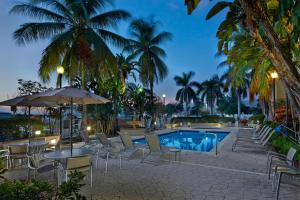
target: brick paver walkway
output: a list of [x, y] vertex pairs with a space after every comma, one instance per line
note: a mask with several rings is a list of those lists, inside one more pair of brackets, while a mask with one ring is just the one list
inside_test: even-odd
[[[83, 187], [83, 192], [88, 198], [106, 200], [192, 200], [266, 200], [275, 199], [275, 195], [271, 187], [271, 181], [269, 181], [265, 173], [266, 169], [266, 154], [262, 152], [244, 151], [231, 152], [231, 145], [234, 139], [234, 135], [232, 138], [227, 139], [218, 155], [199, 153], [186, 152], [182, 153], [182, 162], [171, 163], [163, 161], [157, 166], [140, 162], [140, 155], [137, 155], [135, 159], [123, 162], [122, 170], [118, 168], [118, 161], [116, 160], [110, 164], [108, 173], [104, 173], [104, 162], [101, 160], [99, 169], [94, 169], [94, 185], [91, 189], [88, 184]], [[282, 184], [280, 195], [280, 199], [296, 200], [300, 200], [300, 185]], [[25, 167], [14, 171], [10, 171], [5, 175], [10, 178], [26, 178]], [[45, 179], [54, 178], [51, 171], [46, 173], [38, 174], [38, 179]]]

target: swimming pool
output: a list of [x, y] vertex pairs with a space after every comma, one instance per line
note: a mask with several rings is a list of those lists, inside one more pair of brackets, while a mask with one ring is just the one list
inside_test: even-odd
[[[195, 131], [179, 130], [181, 131], [177, 131], [163, 134], [159, 135], [160, 143], [163, 146], [176, 148], [184, 150], [189, 150], [201, 152], [208, 152], [212, 150], [215, 146], [216, 142], [215, 134], [217, 135], [218, 143], [222, 141], [229, 133], [230, 132], [212, 131], [214, 132]], [[133, 141], [136, 144], [146, 144], [146, 142], [145, 138], [141, 138], [143, 139], [137, 139]]]

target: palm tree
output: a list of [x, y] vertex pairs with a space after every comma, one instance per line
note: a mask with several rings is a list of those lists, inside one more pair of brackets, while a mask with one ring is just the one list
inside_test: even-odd
[[222, 98], [222, 93], [221, 88], [223, 88], [223, 84], [217, 74], [210, 79], [201, 83], [201, 99], [202, 101], [206, 100], [206, 102], [210, 108], [210, 114], [213, 115], [213, 111], [214, 105], [217, 100], [217, 103], [219, 99]]
[[129, 76], [132, 76], [134, 80], [135, 81], [136, 81], [136, 77], [135, 72], [139, 72], [138, 68], [137, 67], [138, 63], [135, 61], [134, 61], [132, 56], [127, 56], [127, 57], [122, 53], [116, 55], [118, 65], [118, 69], [120, 76], [121, 81], [123, 85], [123, 92], [125, 89], [125, 83]]
[[[163, 43], [167, 41], [172, 39], [172, 34], [168, 32], [158, 32], [158, 22], [151, 17], [150, 19], [136, 19], [131, 22], [130, 27], [130, 33], [133, 38], [129, 40], [130, 44], [124, 49], [130, 52], [132, 56], [138, 60], [140, 73], [139, 76], [140, 80], [144, 86], [149, 87], [150, 91], [151, 107], [154, 108], [154, 83], [161, 81], [167, 76], [168, 72], [167, 66], [163, 60], [164, 57], [166, 57], [166, 52], [159, 46]], [[152, 125], [154, 122], [154, 113], [152, 108], [150, 112], [152, 117]]]
[[176, 83], [176, 85], [182, 87], [177, 91], [176, 96], [176, 98], [175, 99], [181, 103], [185, 103], [186, 111], [186, 117], [188, 113], [188, 104], [190, 104], [193, 99], [194, 103], [197, 99], [197, 94], [194, 89], [195, 87], [198, 91], [201, 89], [201, 85], [197, 82], [195, 81], [191, 81], [191, 79], [195, 74], [195, 73], [191, 71], [187, 73], [182, 73], [182, 76], [175, 76], [174, 79]]
[[37, 22], [24, 23], [14, 33], [14, 37], [17, 43], [22, 45], [44, 39], [51, 39], [50, 44], [44, 49], [40, 63], [39, 71], [39, 75], [44, 82], [50, 81], [51, 73], [55, 71], [57, 66], [62, 64], [66, 69], [66, 75], [72, 78], [81, 73], [82, 82], [86, 85], [85, 71], [89, 65], [94, 64], [102, 66], [106, 65], [115, 61], [115, 57], [110, 48], [109, 44], [122, 47], [126, 44], [126, 39], [110, 30], [118, 24], [121, 20], [125, 20], [129, 18], [130, 14], [123, 10], [119, 10], [105, 11], [106, 7], [113, 0], [80, 0], [76, 1], [62, 0], [33, 0], [26, 2], [16, 4], [10, 11], [10, 13], [19, 14], [31, 17], [36, 18]]

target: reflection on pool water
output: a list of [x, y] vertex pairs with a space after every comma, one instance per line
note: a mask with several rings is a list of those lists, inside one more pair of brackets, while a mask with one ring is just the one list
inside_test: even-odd
[[[229, 133], [230, 132], [212, 132], [206, 133], [208, 132], [190, 131], [186, 131], [182, 130], [184, 131], [178, 131], [159, 135], [160, 143], [163, 146], [171, 147], [180, 149], [185, 150], [189, 150], [203, 152], [207, 152], [211, 151], [214, 147], [216, 143], [216, 139], [214, 134], [216, 134], [217, 135], [218, 143], [224, 139]], [[146, 144], [146, 142], [144, 138], [140, 139], [134, 140], [135, 145], [136, 144]]]

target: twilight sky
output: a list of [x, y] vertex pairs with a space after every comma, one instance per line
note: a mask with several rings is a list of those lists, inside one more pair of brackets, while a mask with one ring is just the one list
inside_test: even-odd
[[[169, 69], [169, 74], [167, 78], [154, 89], [158, 95], [167, 94], [167, 100], [173, 100], [177, 90], [173, 77], [184, 72], [193, 71], [197, 73], [193, 80], [202, 81], [219, 72], [216, 67], [221, 60], [215, 57], [217, 41], [215, 34], [219, 24], [224, 17], [224, 12], [211, 20], [207, 21], [204, 18], [209, 10], [217, 1], [209, 2], [209, 0], [203, 0], [200, 6], [193, 15], [188, 16], [184, 5], [183, 4], [184, 0], [116, 0], [114, 8], [121, 8], [127, 10], [135, 17], [146, 17], [153, 13], [162, 24], [161, 30], [172, 32], [174, 36], [173, 40], [167, 43], [163, 46], [167, 53], [166, 63]], [[17, 92], [17, 79], [21, 78], [27, 80], [35, 80], [40, 81], [37, 75], [38, 69], [38, 65], [42, 51], [46, 46], [49, 41], [43, 41], [29, 44], [26, 46], [18, 46], [12, 38], [12, 33], [17, 29], [19, 25], [30, 20], [21, 16], [9, 15], [8, 11], [16, 1], [14, 0], [1, 0], [0, 3], [0, 66], [0, 101], [16, 96]], [[128, 37], [128, 22], [122, 24], [116, 32]], [[48, 87], [54, 87], [53, 81]], [[116, 53], [121, 52], [117, 48]]]

